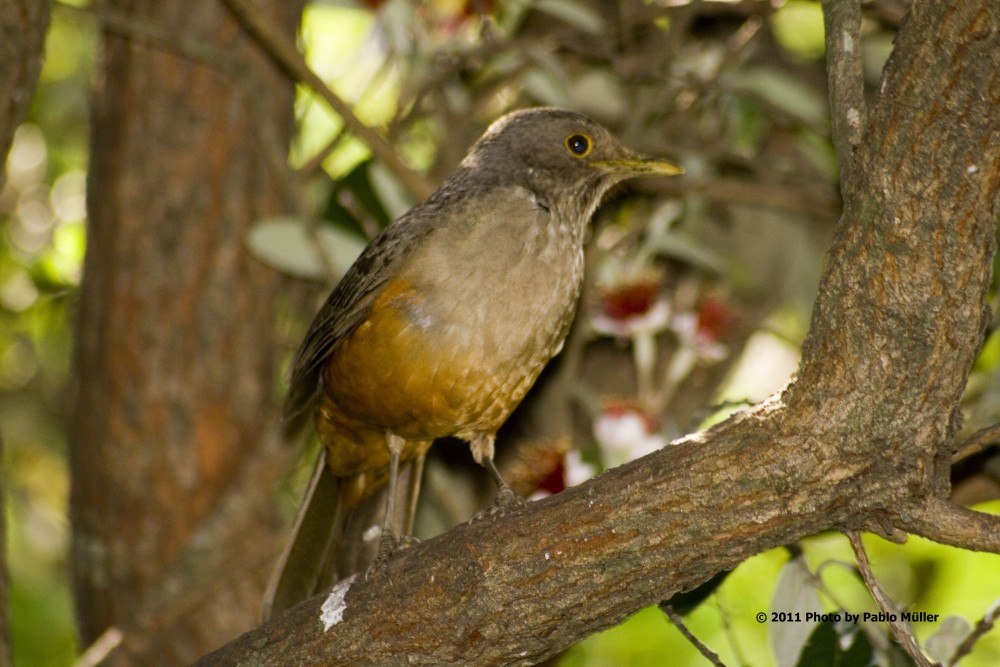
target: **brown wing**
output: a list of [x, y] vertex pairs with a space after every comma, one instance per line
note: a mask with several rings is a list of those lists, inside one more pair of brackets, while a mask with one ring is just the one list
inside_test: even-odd
[[399, 269], [412, 249], [422, 238], [433, 230], [433, 222], [437, 207], [428, 203], [412, 210], [380, 233], [365, 249], [331, 293], [313, 321], [296, 355], [291, 367], [288, 393], [283, 406], [283, 417], [286, 422], [291, 422], [311, 408], [317, 396], [322, 365], [341, 340], [363, 322], [383, 285], [399, 273]]

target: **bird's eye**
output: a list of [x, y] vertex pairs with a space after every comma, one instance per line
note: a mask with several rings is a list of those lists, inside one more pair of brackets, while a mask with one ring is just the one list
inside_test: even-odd
[[582, 158], [587, 156], [592, 149], [593, 143], [589, 136], [582, 134], [574, 134], [567, 137], [564, 144], [573, 156]]

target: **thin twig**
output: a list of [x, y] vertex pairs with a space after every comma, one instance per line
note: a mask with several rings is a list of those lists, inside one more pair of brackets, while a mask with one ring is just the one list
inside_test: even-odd
[[824, 17], [826, 54], [833, 143], [840, 171], [840, 180], [842, 191], [847, 193], [849, 180], [853, 171], [854, 149], [860, 145], [866, 118], [860, 37], [861, 29], [861, 12], [859, 0], [822, 0], [822, 8]]
[[415, 198], [422, 201], [434, 190], [424, 177], [409, 167], [390, 143], [374, 129], [364, 124], [353, 112], [350, 106], [330, 89], [326, 84], [308, 65], [293, 44], [273, 26], [251, 8], [245, 0], [222, 0], [267, 54], [288, 76], [308, 86], [325, 100], [332, 110], [340, 116], [346, 126], [369, 147], [375, 157], [386, 164]]
[[770, 208], [805, 214], [821, 220], [835, 220], [840, 212], [840, 206], [834, 193], [823, 189], [790, 186], [786, 183], [780, 186], [761, 181], [749, 182], [732, 177], [716, 177], [712, 178], [688, 178], [645, 183], [641, 185], [641, 190], [661, 194], [699, 194], [716, 201], [754, 207]]
[[899, 618], [898, 610], [893, 602], [883, 590], [874, 576], [865, 549], [858, 532], [854, 531], [847, 531], [846, 533], [856, 557], [860, 573], [878, 607], [889, 619], [889, 625], [898, 643], [919, 667], [934, 667], [935, 663], [930, 662], [920, 649], [913, 634]]
[[409, 124], [418, 113], [425, 108], [423, 101], [432, 91], [440, 89], [443, 84], [455, 80], [464, 70], [479, 71], [483, 69], [481, 64], [491, 57], [506, 50], [517, 51], [507, 40], [501, 39], [498, 35], [494, 35], [471, 48], [463, 50], [461, 46], [448, 45], [458, 50], [438, 52], [433, 60], [434, 67], [427, 77], [408, 90], [402, 91], [398, 106], [402, 111], [391, 122], [388, 134], [391, 138], [403, 127]]
[[346, 135], [345, 127], [341, 126], [327, 142], [322, 149], [318, 151], [298, 168], [297, 172], [300, 179], [304, 180], [318, 173], [322, 170], [324, 162], [334, 151], [340, 144]]
[[112, 626], [106, 629], [77, 659], [73, 664], [73, 667], [94, 667], [105, 661], [108, 657], [117, 647], [121, 645], [124, 639], [124, 634], [118, 627]]
[[668, 604], [661, 603], [659, 607], [685, 638], [708, 660], [717, 667], [726, 667], [716, 654], [704, 644], [686, 627], [681, 616]]
[[948, 662], [948, 667], [953, 667], [958, 664], [959, 660], [965, 656], [970, 654], [976, 642], [984, 635], [992, 629], [995, 623], [1000, 616], [1000, 601], [997, 601], [990, 607], [969, 635], [961, 642]]
[[989, 447], [1000, 444], [1000, 424], [995, 424], [984, 428], [974, 433], [957, 447], [952, 457], [952, 463], [955, 463], [982, 451]]

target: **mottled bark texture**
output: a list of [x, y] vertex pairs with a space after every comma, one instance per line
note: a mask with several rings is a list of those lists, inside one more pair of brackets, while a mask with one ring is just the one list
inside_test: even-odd
[[798, 379], [783, 394], [708, 431], [499, 520], [475, 522], [403, 552], [389, 564], [387, 576], [355, 582], [347, 589], [342, 620], [324, 632], [320, 595], [201, 661], [201, 665], [398, 664], [533, 664], [646, 606], [691, 588], [756, 553], [832, 527], [860, 528], [900, 538], [900, 526], [949, 543], [970, 535], [969, 547], [1000, 550], [997, 521], [947, 504], [947, 461], [956, 425], [956, 409], [983, 334], [1000, 183], [1000, 6], [994, 0], [959, 0], [947, 3], [918, 2], [901, 30], [845, 189], [846, 207], [819, 296]]
[[[106, 26], [101, 35], [92, 107], [92, 148], [88, 187], [88, 243], [80, 298], [75, 369], [78, 381], [72, 428], [73, 579], [83, 646], [112, 626], [125, 636], [109, 665], [184, 664], [255, 625], [272, 555], [280, 541], [272, 515], [272, 491], [292, 452], [268, 432], [275, 419], [275, 352], [272, 317], [280, 277], [253, 260], [242, 239], [254, 220], [286, 210], [279, 166], [284, 164], [292, 125], [293, 85], [262, 56], [222, 3], [114, 0], [105, 9], [127, 19], [128, 28]], [[291, 39], [300, 20], [302, 1], [258, 1], [258, 10]], [[177, 34], [177, 48], [149, 36]]]

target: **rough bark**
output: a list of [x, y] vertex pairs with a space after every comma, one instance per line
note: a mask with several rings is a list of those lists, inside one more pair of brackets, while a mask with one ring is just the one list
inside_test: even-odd
[[[72, 426], [73, 577], [82, 642], [85, 646], [111, 626], [123, 631], [123, 645], [112, 654], [112, 664], [185, 664], [255, 624], [276, 538], [271, 493], [290, 453], [266, 427], [274, 422], [275, 343], [272, 323], [279, 278], [248, 255], [242, 239], [252, 221], [285, 210], [281, 175], [271, 167], [284, 164], [292, 123], [293, 86], [256, 49], [221, 2], [173, 3], [119, 0], [104, 8], [128, 19], [126, 29], [105, 24], [93, 98], [92, 148], [88, 187], [88, 244], [80, 300], [75, 367], [78, 384]], [[297, 27], [303, 2], [267, 1], [258, 8], [290, 37]], [[177, 48], [155, 38], [164, 34], [178, 35]]]
[[668, 448], [494, 522], [482, 520], [407, 550], [391, 561], [386, 576], [342, 583], [331, 597], [344, 596], [343, 617], [326, 630], [321, 619], [322, 595], [306, 602], [198, 663], [202, 665], [393, 664], [533, 664], [650, 604], [687, 589], [761, 551], [830, 528], [862, 528], [901, 538], [901, 527], [935, 539], [1000, 552], [1000, 525], [995, 518], [956, 508], [944, 500], [957, 405], [983, 334], [1000, 187], [1000, 7], [993, 0], [960, 0], [950, 3], [917, 3], [899, 36], [845, 189], [845, 210], [816, 306], [798, 378], [781, 396]]

